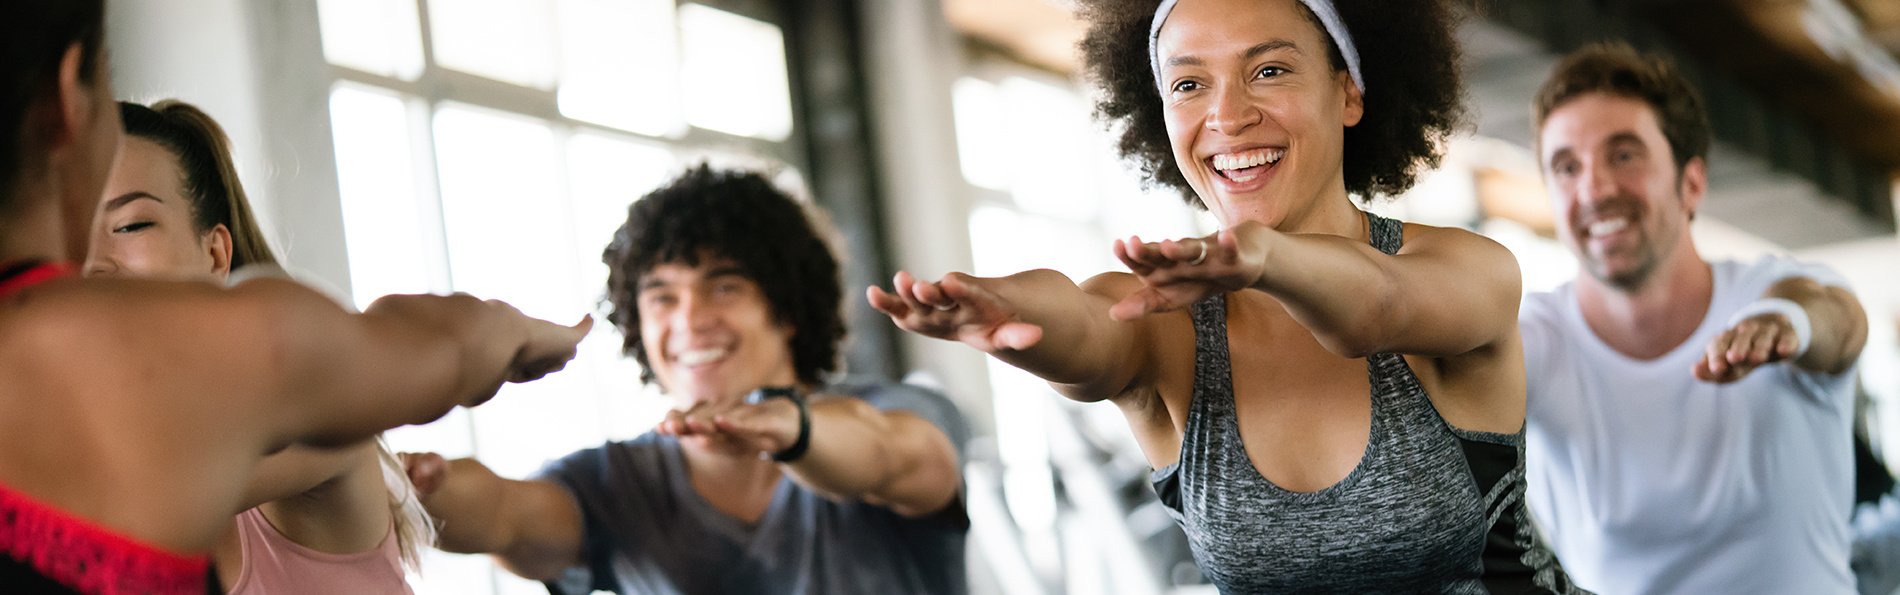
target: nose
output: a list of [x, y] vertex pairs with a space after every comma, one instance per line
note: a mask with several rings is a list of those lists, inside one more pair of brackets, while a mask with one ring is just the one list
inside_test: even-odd
[[1227, 136], [1236, 136], [1262, 121], [1263, 116], [1258, 107], [1254, 105], [1245, 85], [1223, 85], [1218, 89], [1206, 122], [1207, 129]]
[[716, 318], [716, 309], [709, 298], [696, 290], [683, 293], [677, 306], [673, 312], [673, 323], [679, 330], [695, 331], [704, 329], [712, 325]]
[[1611, 169], [1593, 159], [1584, 159], [1579, 166], [1581, 170], [1576, 179], [1578, 200], [1583, 204], [1592, 207], [1617, 194], [1616, 180]]
[[83, 275], [89, 277], [111, 276], [117, 274], [119, 267], [117, 263], [109, 258], [104, 258], [95, 256], [87, 259], [84, 264], [83, 269]]

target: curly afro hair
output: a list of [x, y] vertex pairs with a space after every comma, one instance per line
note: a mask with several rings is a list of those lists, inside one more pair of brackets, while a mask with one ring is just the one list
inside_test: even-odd
[[[1420, 173], [1439, 166], [1444, 141], [1466, 123], [1453, 10], [1445, 0], [1335, 0], [1336, 6], [1360, 53], [1362, 74], [1370, 91], [1365, 94], [1363, 119], [1344, 131], [1343, 174], [1346, 191], [1364, 197], [1396, 196], [1412, 186]], [[1189, 204], [1205, 209], [1175, 164], [1148, 55], [1148, 29], [1160, 0], [1078, 0], [1079, 14], [1088, 27], [1080, 47], [1087, 77], [1100, 91], [1095, 113], [1117, 133], [1119, 154], [1139, 169], [1148, 186], [1172, 188]], [[1328, 43], [1333, 71], [1344, 71], [1344, 60], [1336, 45]], [[1301, 3], [1298, 8], [1316, 28], [1320, 21]]]
[[656, 381], [640, 331], [642, 317], [638, 307], [639, 281], [657, 265], [675, 263], [696, 267], [703, 258], [731, 259], [744, 275], [759, 285], [776, 321], [795, 328], [790, 347], [798, 380], [815, 386], [838, 367], [838, 348], [846, 333], [841, 310], [842, 293], [839, 263], [812, 212], [757, 172], [717, 170], [703, 164], [691, 168], [667, 184], [643, 196], [628, 208], [628, 216], [602, 254], [609, 271], [607, 286], [608, 319], [624, 334], [623, 350], [642, 366], [642, 381]]

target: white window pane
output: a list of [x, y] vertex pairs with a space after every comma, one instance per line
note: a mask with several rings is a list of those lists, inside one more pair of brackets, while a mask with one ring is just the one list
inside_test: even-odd
[[450, 459], [474, 456], [475, 451], [471, 429], [470, 409], [456, 408], [443, 417], [429, 424], [403, 426], [386, 431], [382, 437], [394, 452], [434, 452]]
[[566, 116], [654, 136], [676, 135], [683, 131], [677, 63], [674, 4], [673, 0], [560, 0], [561, 80], [558, 96], [559, 109]]
[[1011, 146], [1019, 138], [1010, 133], [1006, 126], [1006, 113], [995, 85], [980, 79], [966, 77], [956, 81], [953, 90], [953, 109], [961, 170], [966, 180], [974, 185], [997, 190], [1007, 190], [1012, 172]]
[[1111, 238], [1125, 238], [1130, 235], [1138, 235], [1145, 240], [1154, 240], [1200, 236], [1218, 229], [1212, 217], [1186, 203], [1174, 191], [1164, 188], [1144, 189], [1138, 172], [1120, 162], [1112, 153], [1112, 141], [1103, 140], [1101, 157], [1096, 164], [1094, 177], [1101, 183], [1102, 225]]
[[[437, 112], [435, 127], [443, 216], [454, 288], [482, 297], [504, 300], [530, 315], [570, 323], [592, 308], [578, 281], [571, 215], [557, 158], [557, 144], [548, 124], [539, 120], [448, 103]], [[589, 361], [573, 361], [565, 371], [531, 383], [506, 385], [494, 401], [474, 411], [475, 449], [484, 462], [504, 476], [519, 477], [530, 474], [549, 459], [598, 443], [605, 434], [598, 417], [598, 396], [590, 380]]]
[[1004, 125], [1012, 139], [1038, 139], [1034, 142], [1013, 142], [1005, 144], [1005, 156], [1016, 169], [1011, 189], [1012, 198], [1028, 212], [1087, 221], [1098, 212], [1101, 206], [1091, 161], [1105, 147], [1090, 121], [1087, 102], [1073, 89], [1013, 75], [999, 85], [1001, 104], [1009, 107], [1001, 112], [1005, 119]]
[[492, 573], [498, 572], [489, 556], [483, 555], [449, 553], [433, 548], [423, 548], [422, 553], [422, 573], [408, 575], [408, 580], [416, 595], [485, 595], [494, 593]]
[[455, 289], [487, 298], [503, 299], [533, 316], [554, 319], [578, 318], [585, 303], [574, 296], [576, 286], [569, 233], [571, 219], [557, 162], [555, 137], [545, 121], [451, 103], [439, 108], [434, 123], [443, 219], [450, 258], [450, 270]]
[[419, 23], [414, 2], [406, 0], [318, 0], [319, 23], [325, 56], [328, 63], [407, 80], [414, 80], [423, 70]]
[[785, 51], [781, 32], [777, 26], [696, 4], [686, 4], [678, 8], [683, 51], [682, 78], [687, 120], [694, 126], [739, 135], [771, 140], [783, 140], [791, 133], [792, 121]]
[[[583, 263], [581, 277], [588, 299], [604, 299], [608, 270], [601, 260], [602, 252], [624, 220], [631, 203], [670, 179], [678, 167], [672, 153], [658, 146], [622, 140], [602, 134], [578, 133], [567, 142], [569, 184], [573, 207], [576, 262]], [[587, 371], [595, 387], [605, 396], [596, 415], [605, 422], [606, 438], [628, 439], [650, 430], [663, 416], [670, 404], [655, 390], [641, 384], [639, 365], [629, 356], [622, 356], [623, 337], [605, 318], [603, 308], [598, 329], [581, 347], [581, 358], [591, 361]]]
[[409, 113], [403, 100], [396, 95], [349, 85], [336, 85], [331, 95], [332, 126], [354, 301], [360, 309], [381, 296], [394, 293], [423, 293], [430, 290], [429, 251], [424, 247], [421, 219], [416, 180], [416, 165], [411, 154]]
[[563, 371], [530, 383], [505, 385], [495, 399], [473, 410], [475, 454], [486, 465], [504, 477], [518, 478], [530, 477], [547, 463], [575, 451], [600, 445], [606, 437], [606, 427], [600, 413], [602, 395], [592, 386], [587, 361], [570, 361]]
[[1120, 266], [1111, 253], [1111, 240], [1093, 226], [1075, 224], [1060, 220], [1025, 214], [1006, 208], [983, 206], [972, 210], [969, 220], [975, 274], [981, 276], [1001, 276], [1036, 268], [1049, 268], [1063, 273], [1078, 283], [1094, 275]]
[[660, 147], [615, 139], [601, 134], [579, 133], [567, 142], [568, 167], [577, 262], [583, 263], [582, 286], [588, 290], [590, 297], [598, 297], [604, 293], [607, 269], [601, 261], [602, 252], [627, 215], [627, 209], [635, 200], [666, 182], [675, 170], [675, 159], [670, 152]]
[[511, 573], [496, 569], [497, 595], [545, 595], [550, 592], [543, 583], [522, 578]]
[[553, 89], [555, 69], [553, 8], [543, 0], [428, 0], [434, 58], [443, 67], [520, 85], [545, 89]]

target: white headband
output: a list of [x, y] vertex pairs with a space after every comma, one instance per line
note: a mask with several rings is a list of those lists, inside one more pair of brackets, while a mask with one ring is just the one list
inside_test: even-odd
[[[1321, 21], [1325, 30], [1339, 49], [1344, 59], [1349, 75], [1363, 94], [1367, 89], [1361, 73], [1359, 56], [1350, 34], [1331, 0], [1297, 0], [1306, 7]], [[1149, 49], [1151, 68], [1158, 87], [1165, 93], [1166, 88], [1161, 78], [1161, 71], [1156, 44], [1162, 26], [1179, 0], [1164, 0], [1157, 9], [1153, 18], [1149, 35]]]

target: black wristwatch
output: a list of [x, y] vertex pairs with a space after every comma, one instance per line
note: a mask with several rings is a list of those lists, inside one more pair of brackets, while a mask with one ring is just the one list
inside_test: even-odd
[[795, 462], [805, 454], [809, 446], [810, 426], [810, 417], [804, 395], [795, 387], [776, 386], [772, 387], [761, 387], [746, 396], [747, 404], [759, 404], [770, 398], [783, 398], [791, 401], [797, 406], [799, 417], [799, 434], [793, 444], [781, 451], [772, 455], [772, 460], [783, 463]]

